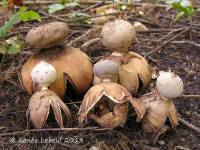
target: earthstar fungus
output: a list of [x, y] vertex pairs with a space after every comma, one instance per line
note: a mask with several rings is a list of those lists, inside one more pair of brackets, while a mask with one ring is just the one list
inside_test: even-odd
[[56, 94], [56, 93], [48, 89], [48, 86], [54, 82], [55, 82], [57, 74], [55, 68], [51, 65], [46, 62], [42, 61], [38, 64], [32, 69], [31, 76], [33, 83], [38, 84], [41, 88], [41, 90], [33, 94], [30, 100], [29, 105], [27, 112], [27, 116], [33, 123], [36, 128], [42, 128], [44, 125], [48, 117], [50, 109], [50, 105], [52, 107], [55, 117], [56, 120], [59, 126], [62, 128], [64, 127], [63, 123], [62, 112], [61, 114], [61, 109], [63, 110], [68, 120], [68, 127], [71, 123], [71, 114], [69, 109], [63, 102]]
[[[110, 51], [113, 53], [103, 59], [108, 60], [112, 60], [120, 64], [119, 69], [119, 81], [118, 79], [119, 84], [123, 85], [132, 94], [136, 94], [139, 90], [144, 89], [149, 85], [151, 77], [151, 71], [150, 67], [144, 57], [134, 52], [128, 51], [128, 49], [134, 41], [136, 39], [136, 35], [134, 27], [128, 22], [124, 20], [118, 19], [117, 18], [116, 20], [106, 23], [103, 28], [101, 33], [102, 41], [103, 45]], [[98, 80], [97, 76], [95, 79]]]
[[160, 135], [166, 132], [169, 128], [170, 127], [165, 124], [167, 119], [168, 118], [169, 118], [171, 125], [172, 128], [175, 128], [178, 124], [178, 117], [176, 109], [172, 101], [172, 98], [176, 98], [176, 97], [180, 96], [183, 90], [183, 83], [180, 77], [171, 72], [164, 72], [162, 71], [158, 77], [156, 82], [156, 86], [157, 90], [154, 91], [143, 96], [139, 99], [143, 107], [146, 112], [142, 120], [142, 126], [145, 132], [149, 132], [154, 133], [155, 137], [154, 139], [154, 143], [156, 143]]
[[[64, 47], [64, 39], [67, 34], [69, 29], [66, 23], [59, 22], [54, 22], [37, 27], [31, 30], [27, 35], [26, 40], [31, 47], [43, 48], [52, 47], [47, 49], [42, 49], [37, 52], [27, 60], [27, 61], [23, 66], [21, 72], [21, 76], [22, 82], [26, 90], [31, 94], [41, 89], [34, 85], [31, 79], [31, 71], [39, 62], [43, 60], [52, 65], [56, 69], [57, 73], [57, 78], [55, 82], [48, 87], [55, 92], [59, 97], [63, 98], [67, 88], [67, 84], [71, 84], [77, 93], [83, 93], [89, 88], [92, 83], [93, 79], [92, 64], [89, 57], [83, 52], [78, 48], [68, 47]], [[41, 38], [43, 40], [40, 42]]]
[[64, 127], [61, 110], [62, 109], [67, 117], [69, 126], [71, 122], [71, 114], [69, 109], [60, 98], [63, 98], [67, 90], [67, 85], [70, 84], [74, 89], [78, 93], [83, 93], [89, 88], [92, 83], [93, 79], [92, 64], [89, 57], [84, 53], [80, 49], [71, 47], [65, 47], [64, 44], [65, 38], [69, 32], [69, 28], [68, 25], [62, 22], [53, 22], [35, 28], [29, 31], [26, 37], [26, 41], [31, 48], [36, 48], [40, 50], [31, 56], [23, 66], [21, 72], [21, 80], [24, 87], [32, 95], [27, 113], [27, 117], [32, 121], [36, 128], [42, 128], [46, 122], [49, 112], [51, 106], [53, 110], [56, 120], [61, 128]]
[[[95, 64], [93, 69], [94, 71], [95, 76], [96, 76], [100, 79], [100, 83], [98, 83], [91, 88], [89, 90], [85, 95], [79, 110], [79, 124], [82, 124], [84, 120], [88, 117], [93, 120], [99, 125], [102, 127], [109, 128], [114, 128], [125, 123], [127, 119], [128, 107], [130, 101], [133, 106], [137, 114], [139, 119], [143, 118], [142, 117], [141, 114], [143, 114], [143, 110], [139, 102], [133, 100], [131, 95], [126, 88], [125, 88], [117, 83], [111, 82], [115, 79], [118, 72], [119, 66], [118, 64], [111, 60], [101, 60]], [[93, 111], [94, 109], [98, 109], [97, 113]]]

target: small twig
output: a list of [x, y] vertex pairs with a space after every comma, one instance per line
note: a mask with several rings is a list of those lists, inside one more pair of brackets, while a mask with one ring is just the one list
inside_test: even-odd
[[157, 63], [157, 60], [156, 60], [150, 56], [149, 58], [148, 56], [149, 60], [150, 60], [155, 63]]
[[186, 98], [200, 98], [200, 95], [182, 95], [179, 97]]
[[71, 27], [75, 27], [88, 28], [92, 28], [93, 26], [94, 25], [84, 24], [80, 24], [82, 23], [76, 24], [70, 23], [72, 24], [68, 23], [69, 26]]
[[66, 22], [66, 19], [61, 18], [55, 15], [49, 14], [40, 10], [38, 10], [39, 13], [46, 16], [56, 19], [63, 22]]
[[85, 12], [97, 7], [103, 5], [105, 2], [105, 0], [101, 1], [89, 7], [87, 7], [84, 9], [76, 12]]
[[180, 31], [184, 29], [182, 28], [177, 28], [179, 29], [175, 29], [171, 31], [167, 34], [159, 39], [158, 42], [164, 41], [164, 40], [174, 33]]
[[6, 35], [6, 37], [10, 37], [15, 36], [21, 34], [26, 33], [30, 30], [23, 30], [19, 31], [11, 32], [10, 33]]
[[16, 111], [18, 112], [13, 112], [1, 113], [0, 114], [1, 118], [3, 116], [13, 115], [12, 114], [25, 113], [25, 111]]
[[182, 146], [175, 146], [175, 150], [191, 150]]
[[178, 34], [171, 38], [167, 41], [162, 44], [153, 50], [145, 54], [147, 55], [144, 57], [146, 57], [153, 54], [157, 52], [162, 48], [173, 41], [174, 40], [186, 32], [187, 32], [192, 28], [190, 27], [184, 30]]
[[68, 98], [68, 99], [73, 106], [78, 110], [79, 110], [79, 108], [76, 104], [78, 103], [74, 103], [71, 99]]
[[179, 122], [180, 122], [186, 126], [199, 134], [200, 134], [200, 129], [197, 127], [193, 125], [181, 118], [179, 118]]
[[99, 27], [92, 27], [94, 28], [90, 29], [80, 36], [76, 38], [66, 45], [66, 46], [70, 46], [74, 43], [83, 39], [87, 36], [93, 32], [97, 31], [101, 28]]
[[77, 102], [72, 102], [66, 103], [67, 105], [80, 104], [83, 102], [79, 101]]
[[[149, 29], [145, 31], [138, 31], [138, 33], [146, 33], [159, 32], [157, 33], [164, 32], [168, 32], [180, 29], [181, 28], [169, 29], [165, 29], [159, 28], [161, 29]], [[183, 28], [182, 27], [182, 29], [183, 29]]]
[[[45, 1], [41, 0], [43, 1], [37, 0], [39, 1], [24, 1], [23, 4], [26, 5], [46, 5], [51, 4], [58, 3], [61, 1], [57, 0], [45, 0], [47, 1], [43, 0]], [[91, 4], [89, 5], [99, 3], [99, 1], [91, 0], [87, 0], [85, 1], [81, 1], [78, 3], [83, 4]], [[171, 7], [171, 5], [159, 4], [153, 4], [154, 7], [160, 7], [162, 8]], [[129, 5], [140, 6], [142, 6], [146, 4], [150, 4], [148, 3], [141, 3], [129, 2]], [[105, 4], [113, 4], [113, 2], [111, 1], [105, 1]], [[127, 2], [118, 2], [118, 4], [127, 4]], [[0, 5], [4, 4], [2, 3], [4, 2], [0, 2]]]
[[82, 48], [85, 50], [90, 46], [95, 44], [99, 42], [101, 39], [102, 38], [95, 38], [93, 39], [92, 39], [84, 43], [81, 47]]
[[19, 134], [23, 134], [29, 132], [35, 132], [50, 131], [84, 131], [88, 130], [99, 131], [103, 131], [110, 130], [110, 128], [106, 128], [92, 127], [89, 127], [85, 128], [56, 128], [40, 129], [35, 129], [29, 130], [17, 131], [9, 133], [4, 133], [0, 134], [0, 136], [6, 136]]
[[89, 30], [85, 32], [85, 33], [71, 41], [71, 42], [66, 45], [69, 46], [70, 46], [74, 43], [81, 40], [93, 31], [93, 29], [89, 29]]
[[137, 18], [133, 20], [138, 21], [142, 23], [152, 25], [150, 26], [160, 27], [158, 28], [162, 27], [160, 25], [150, 21], [151, 20], [143, 20], [146, 18], [142, 19], [139, 19]]
[[173, 41], [172, 44], [189, 44], [197, 47], [200, 48], [200, 44], [198, 43], [197, 43], [190, 41]]
[[[102, 15], [91, 16], [79, 18], [73, 20], [69, 20], [68, 23], [71, 23], [81, 21], [86, 19], [97, 18], [107, 16], [111, 16], [119, 14], [123, 14], [126, 12], [113, 12], [115, 13], [111, 13]], [[69, 14], [65, 15], [61, 15], [64, 17], [65, 16], [69, 16]]]

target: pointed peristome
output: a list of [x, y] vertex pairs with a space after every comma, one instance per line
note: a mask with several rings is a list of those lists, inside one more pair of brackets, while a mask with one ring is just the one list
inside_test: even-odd
[[102, 82], [107, 82], [115, 80], [117, 77], [119, 69], [119, 64], [118, 64], [115, 62], [111, 60], [100, 60], [100, 61], [95, 64], [94, 63], [93, 69], [94, 75], [99, 78]]
[[44, 61], [42, 61], [39, 63], [32, 69], [31, 74], [31, 78], [33, 83], [36, 84], [40, 84], [38, 85], [42, 87], [42, 89], [47, 89], [49, 85], [51, 85], [54, 81], [55, 83], [55, 81], [57, 77], [56, 69], [50, 64]]

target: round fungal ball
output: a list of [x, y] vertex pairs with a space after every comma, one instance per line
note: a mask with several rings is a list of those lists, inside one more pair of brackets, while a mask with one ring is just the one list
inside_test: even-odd
[[115, 62], [111, 60], [100, 60], [100, 61], [95, 64], [94, 63], [93, 69], [94, 75], [95, 75], [100, 78], [110, 78], [114, 77], [118, 74], [119, 68], [119, 64], [118, 64]]
[[109, 49], [111, 51], [118, 51], [120, 52], [127, 51], [129, 47], [136, 37], [136, 35], [134, 27], [128, 22], [124, 20], [120, 19], [116, 19], [116, 20], [106, 23], [103, 27], [103, 28], [101, 32], [102, 41], [103, 45]]
[[157, 89], [159, 93], [163, 96], [167, 98], [175, 98], [179, 96], [180, 96], [183, 91], [183, 82], [181, 78], [177, 75], [176, 75], [172, 72], [168, 72], [160, 71], [160, 74], [157, 79], [156, 84]]
[[42, 61], [39, 63], [32, 69], [31, 74], [31, 78], [34, 84], [35, 83], [36, 83], [43, 87], [47, 87], [55, 81], [57, 77], [57, 74], [55, 68], [50, 64], [44, 61]]
[[26, 41], [30, 47], [35, 48], [40, 48], [40, 49], [44, 48], [48, 48], [63, 44], [66, 36], [67, 36], [69, 32], [69, 28], [67, 24], [62, 22], [53, 22], [51, 23], [45, 24], [32, 29], [29, 31], [26, 37]]

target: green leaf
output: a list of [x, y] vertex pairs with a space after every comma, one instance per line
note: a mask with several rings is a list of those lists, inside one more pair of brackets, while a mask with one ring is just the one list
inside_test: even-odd
[[24, 22], [30, 21], [33, 20], [41, 21], [41, 18], [39, 14], [38, 13], [31, 10], [26, 12], [25, 12], [21, 14], [20, 15], [20, 19]]
[[6, 54], [6, 50], [7, 52], [5, 45], [3, 44], [1, 45], [0, 46], [0, 54], [4, 54], [2, 55]]
[[13, 55], [18, 53], [22, 51], [20, 50], [22, 50], [24, 46], [24, 42], [19, 40], [17, 37], [13, 37], [9, 39], [8, 39], [5, 41], [3, 43], [0, 47], [0, 53], [5, 54], [11, 54]]
[[74, 1], [74, 2], [69, 3], [65, 4], [65, 7], [72, 7], [72, 8], [80, 5], [78, 4], [80, 3], [78, 3]]
[[179, 20], [181, 17], [185, 15], [185, 13], [183, 12], [179, 12], [176, 16], [175, 21]]
[[10, 46], [9, 48], [8, 46], [7, 53], [8, 54], [12, 54], [13, 55], [18, 53], [22, 50], [20, 48], [12, 46]]
[[74, 2], [66, 3], [68, 2], [64, 3], [60, 3], [62, 4], [57, 3], [55, 4], [49, 5], [48, 13], [51, 14], [64, 9], [68, 7], [74, 7], [79, 6], [79, 2], [78, 4], [75, 0]]
[[75, 12], [73, 13], [69, 16], [70, 21], [71, 20], [75, 20], [79, 18], [85, 18], [83, 17], [87, 18], [91, 16], [90, 15], [83, 13], [77, 13]]
[[57, 4], [53, 4], [49, 6], [49, 8], [48, 13], [51, 14], [61, 10], [65, 9], [65, 5], [60, 4], [56, 3]]
[[80, 22], [87, 24], [91, 24], [92, 23], [90, 19], [91, 18], [87, 18], [91, 16], [90, 15], [83, 13], [73, 13], [69, 16], [69, 20], [72, 21], [80, 18], [84, 18], [80, 20], [82, 21]]
[[7, 21], [6, 21], [2, 27], [0, 27], [0, 38], [6, 35], [9, 30], [11, 30], [12, 27], [16, 24], [20, 22], [20, 18], [18, 13], [14, 15]]
[[178, 12], [178, 13], [175, 20], [177, 21], [179, 19], [183, 16], [186, 15], [190, 17], [193, 17], [191, 16], [195, 15], [196, 10], [195, 9], [192, 5], [184, 6], [180, 3], [184, 1], [181, 0], [177, 2], [173, 2], [172, 4], [173, 8], [177, 10]]
[[68, 1], [69, 0], [60, 0], [59, 3], [65, 5]]
[[13, 27], [14, 25], [22, 21], [24, 22], [32, 20], [36, 20], [41, 21], [41, 18], [39, 14], [38, 13], [31, 10], [29, 11], [28, 12], [26, 7], [21, 7], [20, 10], [7, 21], [6, 21], [2, 27], [0, 27], [0, 38], [5, 36], [9, 30], [10, 31]]
[[41, 21], [41, 17], [40, 16], [37, 12], [30, 10], [28, 12], [26, 7], [21, 7], [18, 13], [19, 13], [19, 14], [21, 21], [25, 22], [33, 20]]
[[196, 11], [192, 6], [189, 6], [185, 9], [187, 10], [187, 14], [191, 17], [195, 15]]
[[4, 6], [6, 8], [8, 5], [8, 1], [6, 0], [2, 0], [3, 4], [3, 8]]

